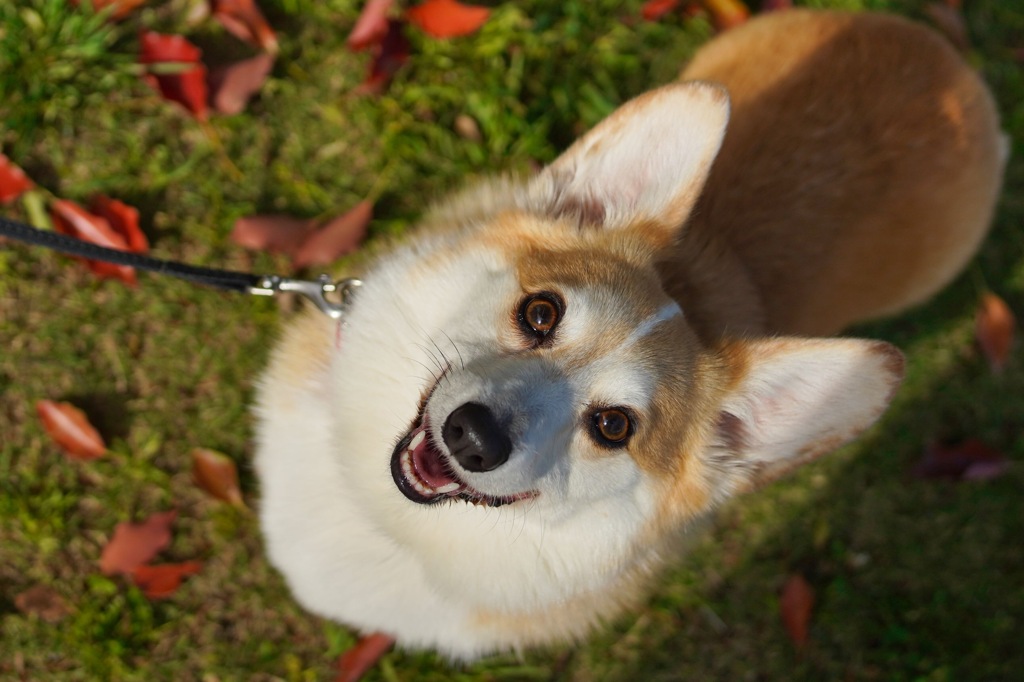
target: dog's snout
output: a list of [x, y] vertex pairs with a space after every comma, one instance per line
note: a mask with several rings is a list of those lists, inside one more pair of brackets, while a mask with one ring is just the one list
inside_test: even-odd
[[508, 460], [512, 447], [510, 438], [500, 425], [492, 411], [484, 405], [470, 402], [462, 405], [454, 410], [448, 417], [442, 429], [442, 437], [451, 454], [464, 469], [471, 472], [486, 472], [496, 469]]

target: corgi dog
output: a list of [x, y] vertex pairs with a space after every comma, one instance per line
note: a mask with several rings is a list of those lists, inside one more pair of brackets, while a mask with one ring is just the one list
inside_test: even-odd
[[888, 315], [924, 301], [952, 279], [976, 251], [990, 223], [1006, 156], [993, 99], [978, 76], [938, 34], [903, 19], [885, 15], [792, 10], [764, 15], [709, 42], [686, 67], [680, 80], [626, 102], [533, 178], [491, 180], [439, 204], [411, 237], [389, 249], [359, 273], [363, 284], [340, 323], [314, 311], [290, 320], [259, 387], [256, 466], [261, 485], [261, 522], [270, 558], [306, 609], [367, 633], [386, 633], [407, 649], [432, 649], [455, 661], [577, 638], [635, 604], [696, 522], [729, 498], [767, 482], [851, 440], [881, 416], [902, 379], [903, 357], [883, 341], [826, 337], [857, 321]]

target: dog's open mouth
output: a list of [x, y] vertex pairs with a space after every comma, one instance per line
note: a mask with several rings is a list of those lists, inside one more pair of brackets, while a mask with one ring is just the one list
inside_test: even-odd
[[445, 500], [460, 500], [479, 505], [496, 507], [535, 497], [538, 493], [534, 491], [506, 496], [493, 496], [475, 490], [458, 477], [447, 460], [446, 456], [435, 447], [429, 434], [428, 422], [425, 418], [396, 445], [391, 461], [391, 472], [398, 489], [411, 501], [421, 504], [432, 504]]

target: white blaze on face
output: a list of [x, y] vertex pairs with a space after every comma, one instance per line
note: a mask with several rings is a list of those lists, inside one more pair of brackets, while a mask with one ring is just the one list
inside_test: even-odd
[[[630, 407], [642, 412], [646, 409], [654, 393], [658, 379], [652, 370], [644, 366], [635, 351], [638, 344], [657, 329], [659, 325], [682, 314], [682, 310], [675, 301], [670, 301], [634, 327], [622, 341], [586, 364], [579, 372], [580, 384], [589, 400], [596, 404]], [[603, 324], [599, 319], [591, 319], [590, 324], [598, 328]], [[600, 330], [594, 329], [588, 332], [596, 335]]]
[[674, 301], [669, 301], [635, 328], [635, 329], [623, 343], [623, 348], [628, 348], [635, 344], [640, 340], [650, 334], [661, 323], [683, 314], [683, 312], [679, 305]]

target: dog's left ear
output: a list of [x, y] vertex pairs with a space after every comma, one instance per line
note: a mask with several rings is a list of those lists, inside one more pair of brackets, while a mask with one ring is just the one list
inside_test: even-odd
[[722, 498], [775, 479], [855, 438], [883, 413], [903, 378], [904, 356], [889, 343], [855, 339], [809, 339], [781, 337], [769, 339], [731, 341], [721, 355], [736, 375], [723, 401], [718, 418], [716, 441], [708, 454], [721, 477], [717, 485]]
[[724, 135], [729, 113], [729, 101], [725, 89], [717, 85], [695, 81], [668, 85], [644, 94], [624, 104], [576, 142], [537, 177], [529, 187], [535, 201], [549, 215], [576, 220], [583, 226], [615, 229], [637, 224], [653, 227], [659, 240], [670, 241], [688, 216], [701, 191]]

